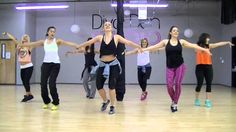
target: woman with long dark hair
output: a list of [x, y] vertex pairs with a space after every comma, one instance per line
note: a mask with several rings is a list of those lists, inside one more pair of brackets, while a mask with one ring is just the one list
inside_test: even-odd
[[[198, 50], [196, 50], [196, 67], [195, 72], [197, 81], [197, 85], [195, 91], [196, 91], [195, 96], [194, 106], [200, 106], [199, 94], [201, 90], [201, 88], [203, 84], [204, 78], [206, 82], [206, 95], [205, 106], [209, 108], [213, 105], [212, 104], [210, 100], [211, 90], [211, 86], [213, 78], [213, 70], [211, 57], [210, 55]], [[209, 43], [210, 39], [210, 35], [206, 33], [202, 33], [199, 37], [197, 44], [201, 47], [207, 49], [211, 49], [226, 45], [233, 46], [233, 45], [230, 41], [214, 43]]]
[[[166, 66], [167, 64], [166, 71], [166, 76], [167, 90], [171, 99], [172, 102], [170, 108], [172, 112], [176, 112], [177, 110], [177, 106], [181, 92], [181, 88], [182, 82], [184, 76], [185, 70], [184, 60], [182, 54], [182, 48], [185, 47], [197, 49], [206, 52], [207, 54], [211, 54], [209, 50], [201, 47], [196, 44], [193, 44], [183, 39], [178, 39], [179, 34], [179, 30], [177, 26], [172, 26], [169, 31], [168, 35], [168, 39], [165, 39], [161, 41], [155, 45], [149, 47], [143, 50], [144, 51], [159, 49], [160, 48], [165, 47], [166, 55]], [[174, 87], [175, 84], [175, 89]]]
[[[86, 97], [90, 99], [93, 99], [95, 97], [96, 91], [96, 77], [93, 77], [95, 76], [91, 74], [92, 69], [93, 69], [97, 66], [97, 62], [95, 60], [95, 54], [100, 52], [95, 50], [95, 48], [94, 44], [93, 44], [86, 46], [84, 50], [80, 50], [70, 51], [67, 52], [66, 55], [71, 54], [80, 53], [84, 53], [85, 61], [84, 68], [81, 75], [81, 79], [83, 79], [83, 85], [86, 93]], [[93, 38], [88, 38], [87, 42], [88, 41], [92, 39]], [[92, 86], [89, 86], [89, 82], [90, 84]]]

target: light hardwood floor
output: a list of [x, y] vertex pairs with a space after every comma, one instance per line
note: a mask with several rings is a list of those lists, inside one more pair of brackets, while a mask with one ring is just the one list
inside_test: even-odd
[[184, 85], [182, 88], [182, 92], [178, 107], [179, 111], [175, 113], [171, 113], [169, 108], [170, 104], [170, 100], [166, 90], [165, 85], [149, 85], [147, 89], [149, 93], [146, 101], [139, 101], [141, 89], [136, 85], [126, 85], [127, 90], [124, 101], [116, 103], [116, 115], [108, 115], [108, 110], [105, 112], [100, 112], [101, 100], [97, 93], [95, 99], [91, 100], [85, 98], [85, 94], [82, 85], [70, 85], [58, 84], [58, 90], [60, 98], [60, 107], [58, 111], [43, 110], [41, 107], [43, 103], [40, 94], [40, 85], [34, 84], [31, 88], [35, 98], [31, 102], [25, 103], [20, 102], [23, 96], [24, 92], [23, 86], [5, 85], [0, 85], [0, 132], [72, 132], [146, 132], [226, 132], [236, 132], [236, 89], [218, 85], [214, 85], [212, 97], [213, 107], [209, 109], [204, 107], [205, 87], [201, 95], [201, 101], [202, 105], [198, 107], [193, 106], [194, 96], [194, 85]]

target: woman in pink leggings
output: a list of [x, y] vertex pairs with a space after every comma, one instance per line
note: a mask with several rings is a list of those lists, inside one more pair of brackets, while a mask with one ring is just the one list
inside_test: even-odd
[[[181, 39], [179, 41], [178, 37], [179, 33], [178, 27], [174, 26], [173, 25], [170, 29], [168, 36], [168, 39], [165, 39], [156, 44], [145, 49], [142, 51], [156, 50], [154, 49], [158, 50], [160, 48], [165, 47], [166, 55], [166, 62], [167, 66], [166, 71], [166, 77], [167, 89], [172, 102], [170, 107], [172, 112], [176, 112], [177, 110], [177, 106], [181, 91], [181, 84], [184, 76], [185, 70], [186, 69], [184, 63], [184, 61], [182, 55], [182, 48], [184, 47], [197, 49], [209, 53], [207, 54], [211, 54], [209, 50], [201, 47], [195, 44], [189, 43], [188, 41]], [[175, 88], [174, 86], [175, 84]]]

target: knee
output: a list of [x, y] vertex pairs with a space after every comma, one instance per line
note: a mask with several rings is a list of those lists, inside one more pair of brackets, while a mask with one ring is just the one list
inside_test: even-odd
[[56, 83], [54, 82], [49, 82], [49, 87], [52, 88], [56, 87]]

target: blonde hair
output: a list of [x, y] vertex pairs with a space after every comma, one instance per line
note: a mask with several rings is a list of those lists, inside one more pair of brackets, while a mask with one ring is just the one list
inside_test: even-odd
[[25, 37], [27, 38], [28, 42], [30, 42], [30, 38], [29, 35], [25, 34], [21, 37], [21, 43], [23, 41]]

